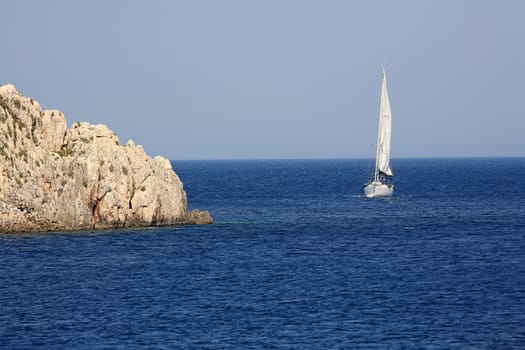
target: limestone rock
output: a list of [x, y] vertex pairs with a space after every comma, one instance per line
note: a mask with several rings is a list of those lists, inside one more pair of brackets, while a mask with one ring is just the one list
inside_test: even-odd
[[141, 146], [130, 140], [122, 146], [117, 136], [104, 125], [93, 125], [83, 122], [76, 122], [68, 129], [65, 117], [59, 110], [43, 111], [37, 102], [20, 94], [12, 84], [0, 87], [0, 232], [33, 232], [63, 230], [74, 230], [159, 225], [213, 223], [212, 219], [208, 212], [188, 211], [186, 195], [182, 183], [173, 170], [169, 161], [161, 157], [150, 158]]

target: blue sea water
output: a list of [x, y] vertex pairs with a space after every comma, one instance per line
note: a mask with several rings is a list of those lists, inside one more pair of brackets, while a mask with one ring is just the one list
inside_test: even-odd
[[362, 196], [362, 185], [368, 176], [371, 160], [173, 161], [174, 168], [184, 183], [191, 207], [210, 210], [217, 222], [213, 225], [70, 233], [0, 235], [0, 349], [525, 349], [525, 158], [500, 159], [395, 159], [396, 196], [388, 199], [367, 199]]

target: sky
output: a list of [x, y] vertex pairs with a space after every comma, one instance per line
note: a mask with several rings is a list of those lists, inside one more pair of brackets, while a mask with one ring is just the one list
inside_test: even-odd
[[12, 83], [25, 95], [37, 100], [44, 109], [60, 109], [70, 125], [77, 121], [105, 124], [119, 136], [121, 144], [130, 139], [142, 145], [150, 156], [160, 155], [173, 160], [198, 159], [352, 158], [373, 158], [378, 121], [381, 63], [385, 63], [393, 117], [392, 157], [480, 157], [525, 156], [525, 69], [525, 1], [447, 0], [352, 1], [348, 0], [158, 0], [140, 1], [0, 0], [2, 19], [0, 54], [0, 84]]

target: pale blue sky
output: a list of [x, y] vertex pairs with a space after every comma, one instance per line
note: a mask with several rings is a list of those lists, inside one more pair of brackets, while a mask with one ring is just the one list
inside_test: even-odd
[[70, 124], [76, 121], [107, 124], [125, 142], [130, 138], [143, 145], [149, 155], [161, 155], [172, 159], [298, 158], [341, 158], [374, 157], [380, 82], [380, 63], [385, 60], [393, 114], [392, 157], [477, 156], [525, 156], [525, 87], [525, 1], [442, 0], [438, 1], [350, 1], [346, 0], [184, 1], [56, 1], [0, 0], [1, 28], [0, 84], [12, 83], [26, 95], [38, 100], [45, 109], [61, 109]]

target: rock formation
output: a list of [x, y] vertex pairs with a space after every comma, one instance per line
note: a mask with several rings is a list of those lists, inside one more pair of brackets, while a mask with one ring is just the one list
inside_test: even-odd
[[150, 158], [141, 146], [128, 141], [126, 145], [121, 145], [117, 136], [105, 126], [76, 122], [68, 129], [64, 115], [58, 110], [42, 111], [39, 103], [20, 94], [13, 85], [0, 86], [0, 232], [34, 232], [64, 230], [79, 230], [126, 227], [203, 223], [211, 223], [212, 219], [208, 212], [188, 211], [186, 195], [182, 183], [173, 170], [169, 161], [161, 157]]

